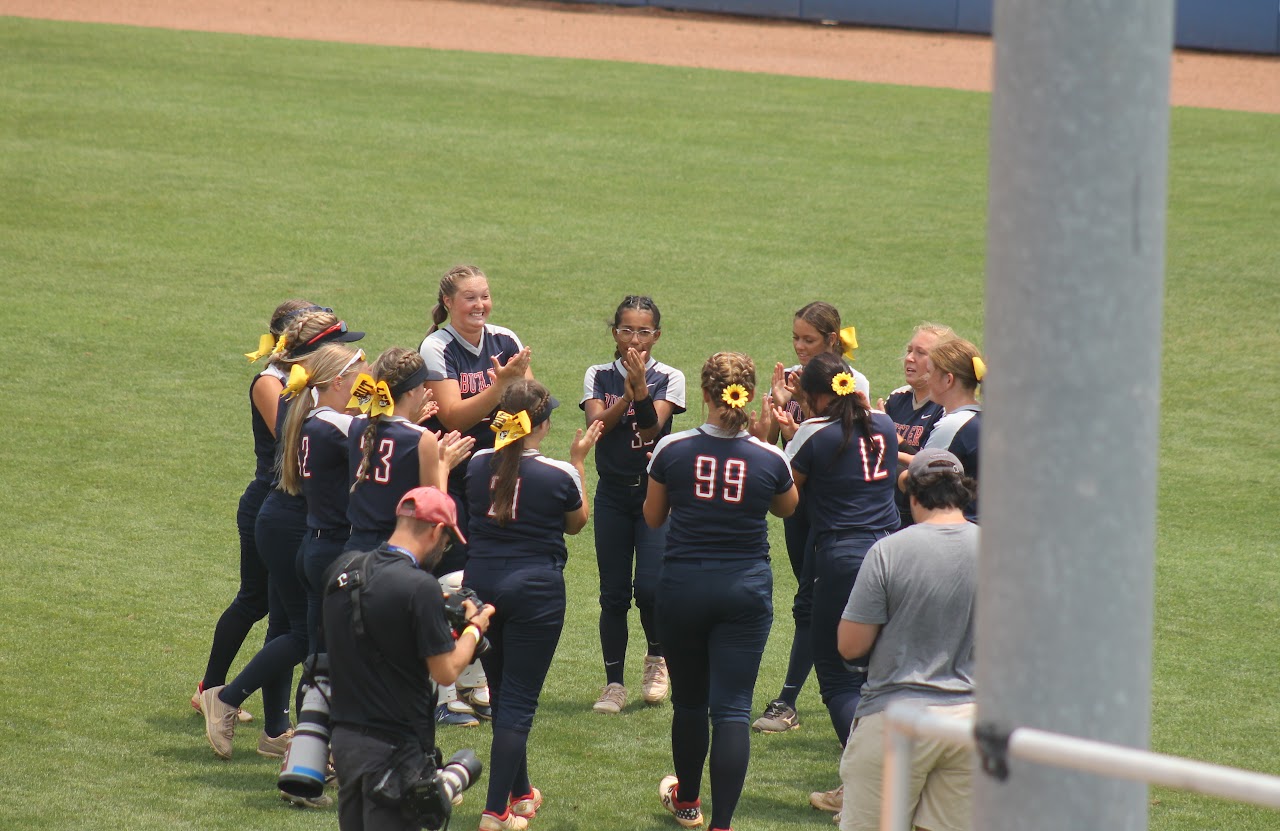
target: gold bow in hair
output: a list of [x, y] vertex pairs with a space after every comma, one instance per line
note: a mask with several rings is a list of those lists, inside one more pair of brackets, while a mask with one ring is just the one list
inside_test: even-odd
[[393, 416], [395, 412], [394, 402], [388, 384], [383, 380], [379, 380], [376, 384], [370, 404], [369, 413], [370, 419], [382, 415]]
[[839, 335], [843, 356], [851, 360], [855, 357], [854, 352], [858, 347], [858, 343], [856, 335], [856, 330], [854, 326], [850, 326], [844, 328], [839, 331]]
[[982, 358], [978, 356], [974, 356], [972, 362], [976, 379], [980, 382], [982, 381], [986, 373], [986, 365]]
[[281, 335], [277, 340], [274, 347], [271, 352], [272, 356], [280, 355], [286, 351], [288, 347], [288, 339], [286, 335]]
[[356, 409], [365, 414], [369, 412], [376, 389], [376, 384], [368, 373], [359, 373], [356, 378], [352, 388], [352, 395], [347, 405], [347, 409]]
[[273, 334], [264, 334], [260, 336], [258, 347], [256, 351], [248, 353], [244, 353], [249, 362], [253, 363], [262, 358], [272, 354], [277, 341]]
[[494, 447], [495, 451], [531, 433], [531, 424], [529, 415], [527, 411], [523, 410], [515, 414], [499, 411], [493, 418], [490, 429], [497, 434]]
[[281, 397], [291, 399], [300, 393], [307, 385], [310, 377], [308, 372], [301, 364], [294, 364], [291, 369], [288, 381], [281, 393]]

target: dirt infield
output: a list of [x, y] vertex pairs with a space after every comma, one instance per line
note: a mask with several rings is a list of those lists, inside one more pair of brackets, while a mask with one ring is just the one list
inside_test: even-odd
[[[0, 0], [0, 14], [6, 15], [349, 42], [575, 58], [602, 59], [985, 91], [990, 89], [993, 53], [989, 38], [731, 18], [645, 9], [523, 2], [468, 2], [464, 0]], [[1179, 51], [1174, 54], [1171, 99], [1175, 105], [1280, 113], [1280, 57], [1238, 56]]]

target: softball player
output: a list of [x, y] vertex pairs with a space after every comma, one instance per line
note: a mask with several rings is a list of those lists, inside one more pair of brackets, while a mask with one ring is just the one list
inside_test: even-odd
[[[966, 474], [976, 482], [979, 480], [979, 441], [981, 414], [981, 405], [977, 398], [977, 390], [986, 373], [986, 366], [977, 347], [961, 337], [938, 342], [929, 353], [930, 366], [929, 393], [931, 399], [943, 407], [945, 412], [935, 425], [925, 445], [950, 451], [959, 458]], [[978, 496], [964, 509], [965, 518], [972, 522], [978, 522]]]
[[569, 464], [543, 457], [538, 448], [550, 430], [550, 414], [559, 403], [537, 381], [516, 381], [504, 390], [492, 427], [496, 434], [495, 447], [477, 451], [468, 466], [466, 478], [470, 523], [466, 535], [471, 545], [463, 583], [496, 608], [487, 634], [492, 648], [481, 657], [489, 681], [493, 712], [493, 734], [486, 805], [479, 824], [480, 831], [520, 831], [542, 803], [542, 793], [531, 786], [526, 747], [539, 697], [563, 627], [566, 604], [563, 570], [568, 555], [563, 535], [579, 533], [588, 520], [583, 462], [602, 432], [599, 421], [578, 432], [571, 445]]
[[282, 438], [281, 489], [291, 494], [302, 494], [307, 505], [306, 532], [299, 554], [307, 597], [307, 625], [310, 653], [324, 652], [323, 634], [319, 626], [323, 596], [323, 575], [328, 566], [341, 554], [350, 535], [350, 525], [347, 515], [349, 488], [348, 442], [353, 415], [348, 410], [356, 377], [365, 367], [365, 352], [337, 345], [325, 345], [310, 362], [312, 369], [307, 380], [303, 400], [288, 413]]
[[[834, 355], [819, 355], [809, 362], [800, 378], [800, 386], [815, 417], [802, 422], [787, 449], [796, 480], [803, 492], [811, 528], [812, 614], [810, 635], [815, 672], [835, 732], [842, 745], [847, 741], [866, 672], [866, 661], [846, 666], [838, 651], [836, 637], [839, 621], [866, 552], [877, 541], [897, 529], [899, 519], [894, 497], [898, 452], [897, 431], [888, 415], [871, 411], [841, 359]], [[842, 799], [842, 789], [810, 795], [814, 807], [826, 808]]]
[[[451, 469], [461, 466], [475, 441], [454, 431], [441, 437], [420, 424], [436, 411], [432, 388], [441, 382], [428, 382], [429, 370], [421, 355], [408, 349], [393, 347], [382, 354], [373, 365], [372, 372], [356, 392], [363, 400], [361, 407], [367, 414], [354, 419], [348, 446], [350, 494], [348, 506], [351, 534], [346, 550], [371, 551], [387, 539], [395, 528], [395, 510], [405, 492], [428, 484], [446, 490]], [[489, 698], [484, 677], [478, 666], [466, 670], [460, 684], [440, 688], [437, 701], [437, 723], [449, 726], [473, 727], [489, 715]], [[466, 559], [457, 545], [446, 553], [433, 572], [439, 579], [460, 570]], [[459, 686], [468, 700], [459, 700]]]
[[[256, 546], [268, 572], [269, 612], [266, 643], [235, 679], [223, 686], [207, 687], [200, 695], [206, 726], [206, 737], [217, 756], [231, 758], [236, 712], [243, 702], [254, 690], [263, 689], [264, 728], [259, 738], [258, 752], [271, 757], [282, 756], [289, 736], [289, 694], [292, 687], [292, 670], [307, 654], [306, 594], [297, 575], [297, 558], [306, 528], [306, 504], [301, 494], [291, 494], [280, 488], [278, 480], [258, 514], [255, 527]], [[284, 351], [280, 361], [291, 366], [290, 377], [277, 410], [276, 435], [282, 436], [284, 421], [315, 367], [312, 363], [331, 354], [328, 349], [323, 357], [316, 354], [325, 344], [358, 341], [365, 333], [352, 331], [329, 310], [301, 313], [283, 332]]]
[[685, 380], [682, 372], [652, 358], [652, 351], [661, 336], [660, 312], [650, 297], [629, 295], [618, 306], [610, 329], [616, 346], [613, 362], [587, 368], [582, 402], [588, 426], [598, 421], [604, 425], [596, 456], [598, 479], [594, 513], [595, 549], [600, 578], [600, 637], [607, 685], [593, 707], [596, 712], [617, 713], [625, 706], [627, 694], [623, 671], [628, 639], [628, 615], [633, 593], [647, 643], [641, 692], [646, 703], [661, 703], [668, 691], [667, 668], [658, 639], [653, 614], [654, 594], [665, 540], [666, 525], [651, 530], [644, 521], [642, 510], [647, 486], [646, 459], [656, 440], [670, 433], [672, 415], [685, 411]]
[[[258, 351], [245, 354], [252, 363], [266, 356], [268, 362], [266, 368], [253, 377], [249, 389], [252, 431], [256, 464], [254, 477], [240, 498], [236, 517], [240, 543], [240, 586], [236, 596], [217, 621], [204, 675], [191, 699], [191, 706], [201, 713], [201, 694], [204, 689], [225, 684], [227, 672], [253, 626], [268, 613], [267, 572], [258, 553], [254, 536], [256, 517], [273, 483], [272, 469], [276, 452], [276, 419], [277, 403], [288, 373], [278, 363], [275, 348], [288, 323], [302, 312], [321, 310], [306, 300], [288, 300], [278, 306], [271, 316], [267, 334], [260, 339]], [[238, 717], [245, 722], [252, 720], [251, 715], [242, 709]]]
[[[487, 277], [475, 265], [454, 266], [440, 281], [437, 303], [432, 310], [433, 325], [419, 349], [428, 370], [438, 408], [435, 418], [428, 425], [433, 429], [459, 432], [474, 439], [476, 450], [493, 447], [493, 434], [488, 428], [501, 396], [510, 385], [521, 379], [530, 378], [530, 351], [511, 330], [488, 323], [492, 302]], [[468, 523], [464, 465], [459, 467], [450, 475], [448, 491], [457, 504], [460, 526], [466, 528]], [[468, 545], [456, 543], [447, 558], [449, 568], [462, 568]]]
[[[845, 369], [855, 380], [855, 389], [870, 398], [870, 385], [865, 376], [850, 366], [857, 348], [855, 327], [842, 327], [839, 311], [830, 304], [818, 301], [805, 305], [793, 317], [792, 343], [799, 363], [785, 369], [780, 362], [774, 368], [771, 393], [772, 404], [786, 411], [785, 426], [775, 423], [770, 428], [770, 440], [776, 443], [779, 438], [790, 440], [798, 423], [804, 418], [801, 406], [803, 395], [796, 395], [800, 374], [814, 356], [821, 354], [842, 355], [846, 360]], [[795, 625], [786, 675], [778, 697], [769, 702], [763, 714], [753, 724], [753, 729], [763, 733], [779, 733], [798, 728], [800, 724], [796, 705], [799, 694], [813, 666], [810, 627], [812, 596], [812, 573], [805, 568], [810, 546], [810, 525], [803, 503], [803, 492], [800, 507], [784, 521], [784, 535], [789, 561], [798, 585], [793, 601], [792, 613]]]
[[[939, 340], [955, 337], [955, 333], [948, 327], [930, 323], [922, 323], [916, 327], [904, 353], [903, 361], [905, 385], [893, 391], [888, 398], [878, 401], [878, 408], [894, 419], [899, 439], [899, 467], [905, 471], [911, 459], [924, 444], [943, 411], [941, 406], [929, 398], [929, 352]], [[900, 518], [900, 527], [907, 527], [913, 523], [907, 496], [899, 489], [896, 494]]]
[[709, 411], [707, 423], [696, 429], [674, 433], [659, 441], [651, 457], [644, 517], [654, 529], [670, 520], [656, 602], [658, 628], [670, 675], [673, 710], [671, 734], [675, 774], [661, 780], [659, 793], [662, 804], [686, 828], [701, 826], [700, 783], [710, 747], [711, 829], [728, 829], [744, 784], [750, 754], [749, 723], [753, 689], [772, 620], [772, 587], [766, 514], [789, 516], [799, 500], [787, 459], [779, 449], [747, 434], [751, 420], [745, 408], [756, 389], [754, 365], [746, 355], [722, 352], [711, 356], [700, 371], [703, 400]]

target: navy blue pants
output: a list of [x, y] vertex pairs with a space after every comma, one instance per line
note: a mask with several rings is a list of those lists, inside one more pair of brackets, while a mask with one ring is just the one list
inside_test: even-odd
[[[728, 828], [744, 783], [749, 757], [749, 744], [746, 740], [754, 688], [773, 617], [771, 568], [767, 559], [686, 561], [666, 559], [658, 586], [656, 610], [670, 678], [673, 709], [672, 756], [680, 786], [677, 798], [688, 803], [697, 800], [704, 766], [710, 751], [712, 771], [713, 827]], [[731, 742], [730, 753], [716, 744], [722, 734]], [[708, 727], [708, 719], [715, 728], [714, 737]]]
[[867, 678], [867, 658], [847, 664], [839, 654], [837, 646], [837, 629], [865, 555], [872, 545], [888, 533], [854, 530], [815, 534], [812, 559], [814, 577], [811, 633], [814, 665], [823, 702], [827, 706], [833, 727], [842, 745], [847, 741], [861, 689]]
[[652, 530], [644, 521], [642, 509], [646, 491], [643, 476], [634, 485], [622, 484], [601, 476], [594, 499], [594, 528], [596, 555], [600, 581], [600, 638], [608, 683], [623, 683], [623, 669], [628, 639], [627, 618], [633, 596], [647, 642], [647, 654], [662, 655], [654, 619], [655, 595], [666, 538], [666, 525]]
[[462, 584], [475, 590], [482, 600], [496, 607], [487, 635], [492, 648], [481, 658], [488, 680], [493, 712], [493, 736], [486, 810], [502, 815], [511, 799], [531, 793], [527, 757], [527, 743], [540, 695], [563, 628], [566, 606], [563, 564], [549, 556], [512, 558], [470, 557]]
[[246, 488], [239, 501], [236, 518], [240, 545], [239, 571], [240, 585], [236, 596], [222, 614], [216, 624], [209, 657], [203, 679], [203, 687], [208, 688], [225, 684], [227, 672], [253, 626], [268, 614], [268, 574], [257, 549], [255, 530], [257, 515], [270, 490], [269, 483], [255, 479]]
[[297, 559], [306, 529], [306, 510], [304, 502], [273, 490], [265, 500], [257, 518], [256, 539], [258, 550], [268, 573], [268, 628], [265, 645], [220, 694], [221, 701], [239, 707], [257, 688], [262, 690], [265, 723], [264, 728], [269, 735], [277, 735], [289, 727], [289, 701], [293, 670], [307, 656], [307, 596], [298, 576]]
[[321, 620], [325, 572], [344, 550], [349, 534], [348, 529], [322, 530], [307, 529], [299, 553], [303, 582], [307, 598], [308, 654], [324, 652], [324, 639], [320, 624]]

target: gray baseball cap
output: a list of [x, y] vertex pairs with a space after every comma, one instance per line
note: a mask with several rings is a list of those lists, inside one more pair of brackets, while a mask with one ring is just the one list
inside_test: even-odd
[[908, 469], [910, 476], [916, 477], [935, 472], [952, 472], [959, 475], [964, 475], [963, 465], [957, 457], [949, 451], [939, 448], [931, 448], [925, 447], [913, 456]]

